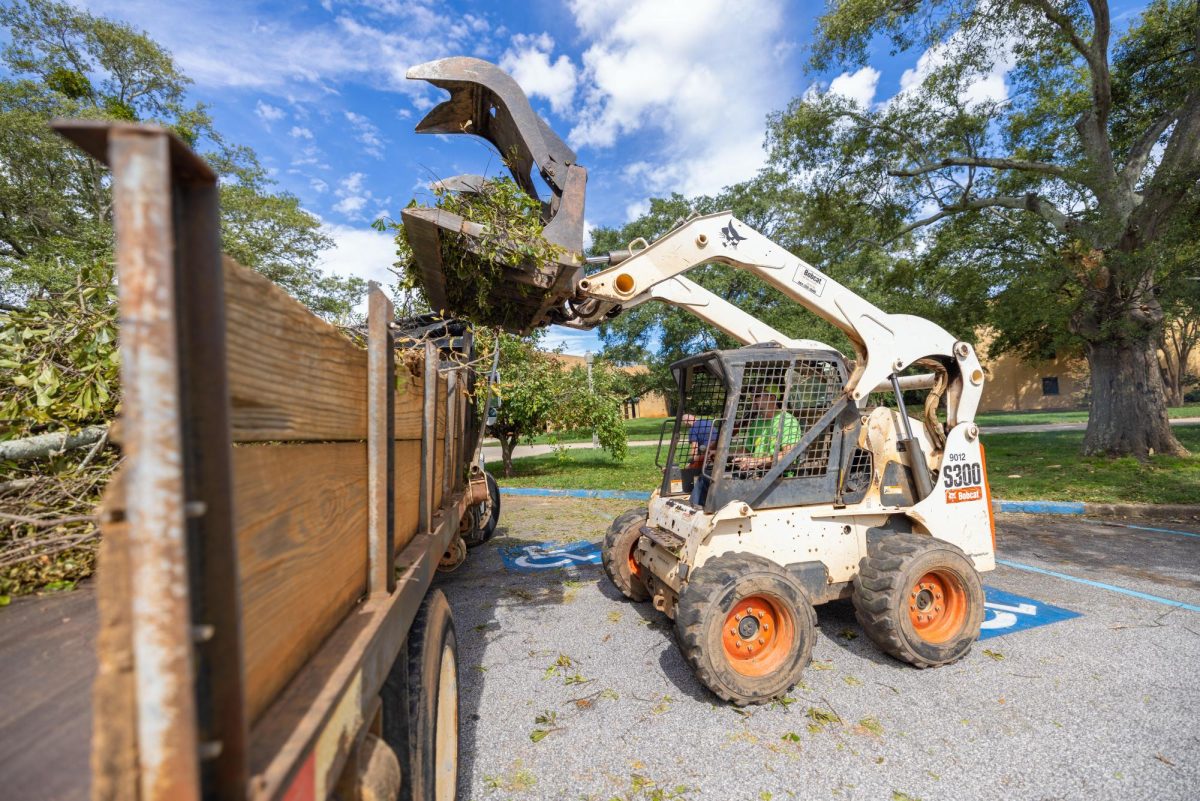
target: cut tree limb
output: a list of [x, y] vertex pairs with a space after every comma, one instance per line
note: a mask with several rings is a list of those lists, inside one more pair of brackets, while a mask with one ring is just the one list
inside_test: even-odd
[[44, 458], [70, 450], [93, 445], [108, 434], [108, 425], [92, 425], [74, 433], [53, 433], [37, 435], [25, 438], [0, 442], [0, 461], [24, 461]]

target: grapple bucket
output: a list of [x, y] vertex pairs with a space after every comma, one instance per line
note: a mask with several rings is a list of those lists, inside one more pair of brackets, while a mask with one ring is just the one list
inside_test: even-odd
[[[545, 239], [563, 251], [553, 264], [486, 265], [490, 272], [500, 269], [500, 280], [491, 281], [490, 290], [496, 301], [491, 319], [476, 319], [477, 324], [496, 325], [517, 334], [571, 317], [566, 304], [576, 293], [576, 286], [583, 277], [582, 250], [586, 170], [576, 163], [576, 155], [533, 110], [519, 84], [493, 64], [468, 57], [454, 57], [422, 64], [409, 69], [407, 78], [425, 80], [450, 92], [450, 97], [430, 111], [415, 127], [421, 133], [474, 134], [495, 145], [518, 186], [541, 205]], [[475, 261], [483, 268], [486, 257], [475, 244], [482, 226], [443, 209], [415, 207], [403, 210], [402, 218], [421, 281], [433, 309], [453, 315], [461, 297], [475, 289], [447, 270], [447, 260], [469, 267]], [[478, 176], [458, 176], [442, 182], [443, 190], [476, 193], [486, 180]], [[552, 193], [548, 201], [540, 200], [532, 174], [534, 166]]]

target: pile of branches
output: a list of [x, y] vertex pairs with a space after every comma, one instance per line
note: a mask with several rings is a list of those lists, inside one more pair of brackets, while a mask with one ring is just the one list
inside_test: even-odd
[[108, 436], [108, 422], [115, 418], [119, 397], [119, 358], [117, 348], [117, 309], [111, 264], [99, 264], [81, 272], [76, 286], [69, 291], [26, 299], [22, 307], [0, 312], [0, 457], [0, 605], [14, 594], [68, 587], [93, 573], [100, 534], [94, 510], [120, 459]]
[[[564, 250], [545, 240], [540, 201], [527, 195], [511, 178], [499, 178], [482, 182], [468, 191], [457, 191], [434, 185], [435, 207], [482, 226], [482, 233], [473, 236], [463, 233], [444, 238], [441, 256], [449, 310], [436, 310], [481, 325], [502, 326], [509, 320], [504, 294], [536, 291], [528, 285], [510, 282], [499, 291], [506, 267], [535, 272], [553, 270]], [[398, 259], [394, 266], [398, 276], [397, 295], [415, 295], [425, 300], [424, 309], [429, 308], [421, 271], [416, 264], [403, 222], [380, 220], [375, 225], [376, 229], [394, 231]], [[410, 314], [423, 309], [406, 309]], [[414, 199], [409, 208], [418, 205]]]

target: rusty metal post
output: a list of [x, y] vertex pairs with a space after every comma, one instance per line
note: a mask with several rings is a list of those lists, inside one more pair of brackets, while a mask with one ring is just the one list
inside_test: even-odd
[[429, 532], [432, 528], [434, 484], [436, 470], [435, 455], [436, 415], [439, 353], [437, 347], [431, 342], [425, 341], [424, 368], [423, 424], [421, 446], [421, 478], [419, 498], [419, 511], [418, 532]]
[[137, 685], [137, 736], [141, 800], [245, 797], [248, 779], [240, 601], [232, 502], [229, 397], [226, 369], [224, 289], [216, 174], [175, 136], [162, 127], [65, 120], [54, 127], [94, 157], [111, 166], [121, 316], [124, 450], [128, 467], [126, 505], [130, 533], [133, 645]]
[[375, 282], [370, 282], [368, 324], [368, 424], [367, 441], [368, 463], [368, 565], [368, 593], [373, 596], [391, 593], [395, 588], [395, 574], [392, 568], [394, 539], [394, 389], [395, 385], [393, 337], [390, 325], [393, 315], [393, 305]]
[[457, 422], [456, 418], [457, 404], [457, 370], [452, 369], [447, 372], [446, 384], [447, 388], [446, 409], [446, 428], [444, 440], [443, 473], [443, 503], [448, 501], [456, 485], [455, 475], [457, 470], [456, 441]]
[[114, 177], [113, 196], [121, 314], [124, 451], [129, 471], [126, 491], [132, 592], [132, 639], [137, 687], [137, 728], [140, 800], [197, 799], [200, 791], [186, 534], [184, 461], [180, 425], [184, 412], [179, 383], [179, 357], [168, 141], [163, 137], [123, 131], [111, 138], [110, 154]]

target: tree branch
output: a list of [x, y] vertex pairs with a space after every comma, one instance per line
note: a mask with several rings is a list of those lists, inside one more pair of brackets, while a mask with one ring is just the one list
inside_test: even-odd
[[89, 426], [74, 434], [58, 433], [43, 434], [21, 439], [17, 439], [0, 442], [0, 461], [22, 461], [47, 457], [68, 450], [92, 445], [108, 435], [108, 426], [94, 425]]
[[1124, 168], [1121, 174], [1122, 180], [1132, 189], [1144, 170], [1154, 146], [1162, 135], [1170, 125], [1184, 111], [1181, 107], [1170, 110], [1154, 121], [1137, 142], [1131, 148]]
[[969, 211], [997, 207], [1033, 212], [1049, 222], [1057, 230], [1062, 233], [1070, 233], [1078, 229], [1078, 223], [1049, 202], [1035, 193], [1030, 193], [1023, 196], [998, 196], [965, 200], [942, 208], [937, 213], [909, 224], [896, 233], [896, 238], [917, 229], [929, 225], [954, 214]]
[[955, 156], [921, 164], [905, 169], [888, 170], [888, 174], [895, 177], [914, 177], [949, 167], [980, 167], [1035, 172], [1064, 178], [1068, 176], [1068, 170], [1058, 165], [1041, 162], [1007, 158], [973, 157]]

